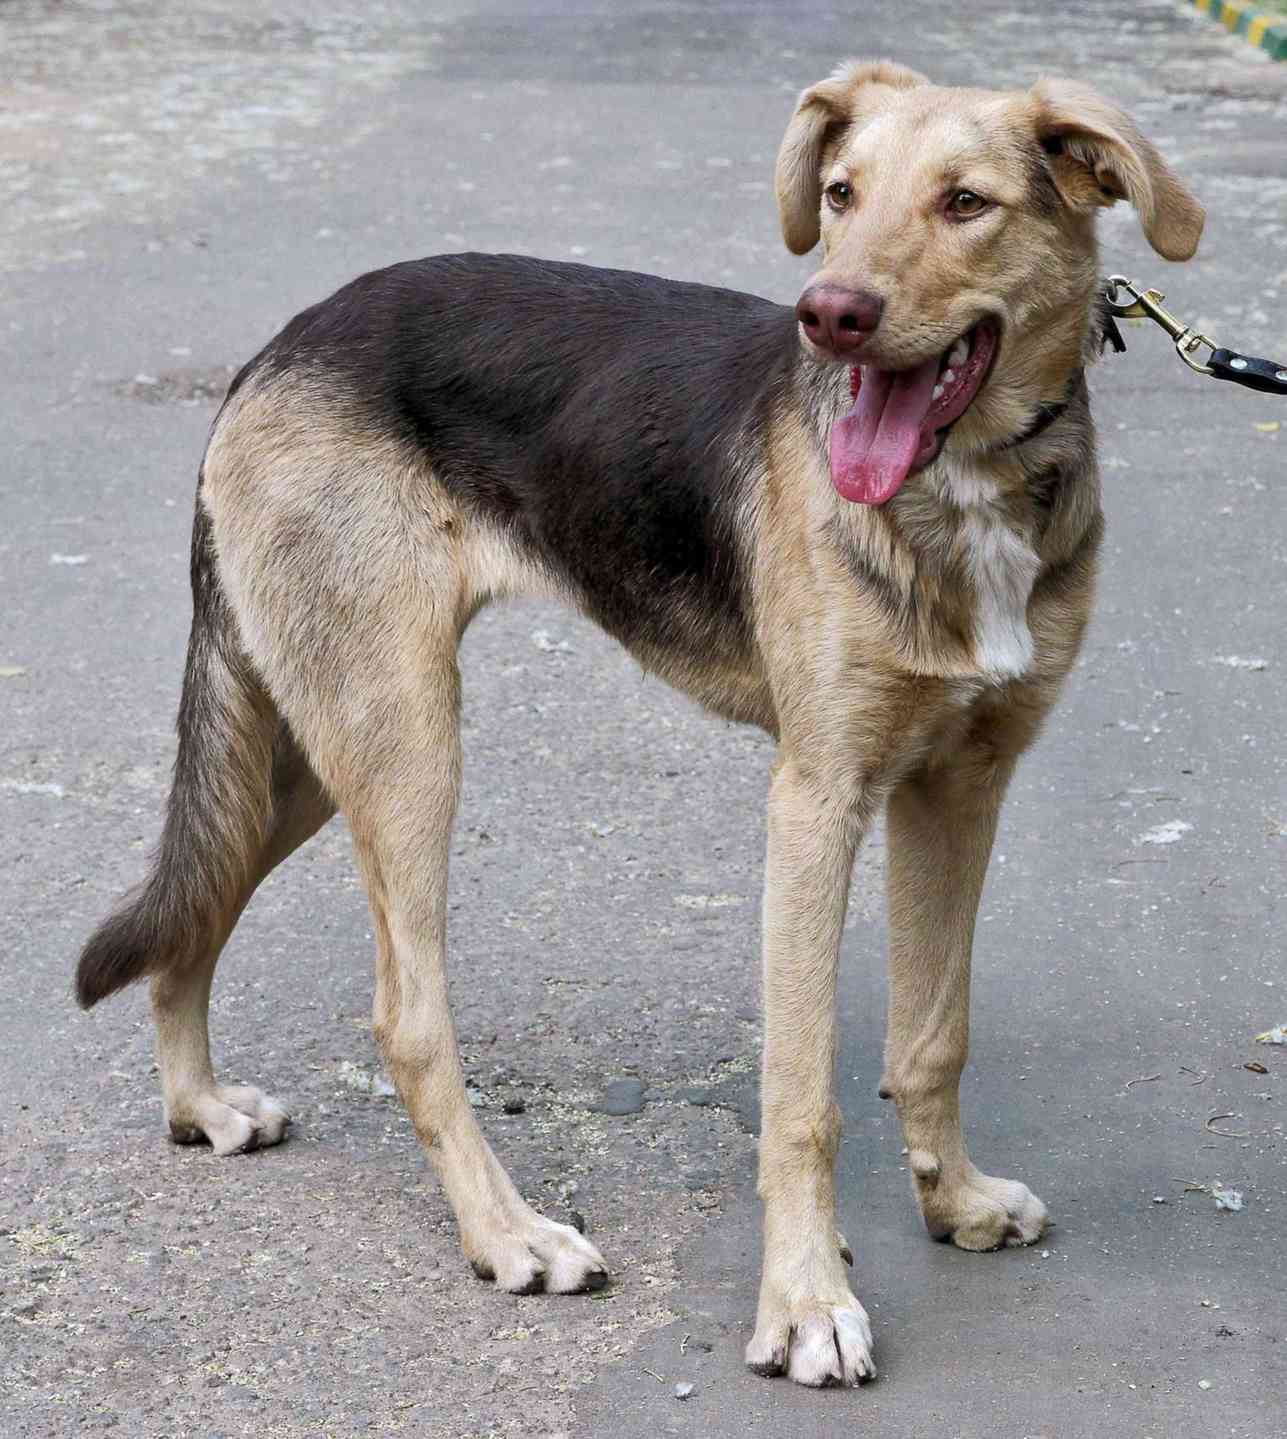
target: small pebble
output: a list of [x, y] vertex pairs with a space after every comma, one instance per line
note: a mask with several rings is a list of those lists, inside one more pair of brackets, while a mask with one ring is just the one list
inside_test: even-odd
[[1198, 1380], [1198, 1389], [1205, 1391], [1210, 1390], [1213, 1386], [1211, 1381], [1204, 1379]]
[[1165, 1197], [1160, 1195], [1156, 1195], [1152, 1197], [1152, 1202], [1155, 1204], [1165, 1204], [1167, 1201]]
[[609, 1082], [605, 1087], [599, 1102], [593, 1107], [603, 1113], [614, 1116], [625, 1116], [639, 1112], [644, 1106], [644, 1086], [641, 1080], [633, 1078], [621, 1078]]
[[675, 1384], [675, 1397], [679, 1400], [683, 1401], [689, 1399], [694, 1392], [694, 1386], [692, 1383], [683, 1382]]

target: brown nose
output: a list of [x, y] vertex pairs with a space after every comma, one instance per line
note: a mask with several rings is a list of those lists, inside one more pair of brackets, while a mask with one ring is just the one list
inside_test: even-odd
[[846, 356], [858, 350], [879, 324], [883, 309], [883, 299], [874, 293], [863, 290], [851, 290], [828, 284], [812, 285], [804, 291], [796, 307], [796, 315], [807, 336], [814, 344], [838, 357]]

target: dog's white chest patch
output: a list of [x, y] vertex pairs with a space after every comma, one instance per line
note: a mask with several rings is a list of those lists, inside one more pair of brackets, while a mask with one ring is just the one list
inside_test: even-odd
[[962, 509], [962, 531], [968, 571], [975, 590], [974, 646], [976, 663], [989, 677], [999, 680], [1016, 678], [1026, 672], [1033, 660], [1034, 644], [1027, 620], [1027, 606], [1041, 562], [1030, 544], [1010, 526], [993, 502], [997, 491], [990, 480], [968, 471], [951, 477], [948, 484], [954, 500]]

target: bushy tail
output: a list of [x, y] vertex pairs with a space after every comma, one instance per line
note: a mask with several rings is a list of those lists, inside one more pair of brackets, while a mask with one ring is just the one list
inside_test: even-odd
[[218, 578], [206, 514], [199, 500], [192, 542], [191, 572], [194, 609], [178, 723], [179, 746], [162, 838], [146, 880], [93, 933], [80, 956], [76, 976], [76, 998], [86, 1008], [147, 974], [185, 966], [204, 956], [227, 936], [261, 853], [271, 814], [272, 750], [279, 717], [244, 654], [234, 620]]

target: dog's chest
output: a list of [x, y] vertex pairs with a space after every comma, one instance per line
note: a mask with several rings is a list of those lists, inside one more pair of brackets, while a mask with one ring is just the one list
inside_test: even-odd
[[972, 594], [972, 628], [974, 661], [986, 677], [999, 681], [1017, 678], [1029, 669], [1035, 653], [1027, 616], [1028, 604], [1041, 563], [1028, 537], [1017, 528], [997, 502], [997, 488], [990, 478], [965, 468], [948, 474], [945, 489], [957, 515], [961, 563]]

